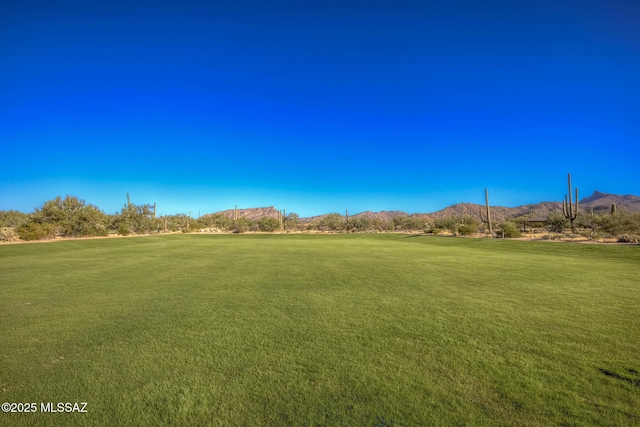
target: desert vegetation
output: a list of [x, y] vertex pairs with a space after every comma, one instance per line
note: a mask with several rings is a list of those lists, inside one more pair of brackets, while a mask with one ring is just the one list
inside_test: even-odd
[[[318, 232], [343, 233], [409, 232], [461, 236], [478, 236], [512, 238], [521, 238], [525, 222], [532, 214], [522, 214], [515, 216], [502, 215], [499, 219], [493, 219], [488, 200], [488, 193], [485, 189], [486, 203], [484, 207], [463, 204], [445, 209], [441, 215], [421, 214], [408, 215], [402, 212], [395, 212], [378, 215], [374, 213], [362, 213], [354, 215], [333, 213], [312, 218], [301, 218], [295, 212], [276, 211], [274, 207], [243, 210], [234, 209], [194, 218], [184, 213], [157, 216], [155, 204], [133, 204], [128, 197], [120, 212], [109, 214], [75, 196], [56, 197], [28, 214], [16, 211], [0, 211], [0, 241], [23, 240], [27, 241], [47, 239], [116, 235], [138, 235], [180, 232], [211, 232], [234, 233], [258, 232], [265, 233]], [[640, 213], [619, 208], [613, 203], [610, 209], [578, 208], [578, 203], [568, 198], [545, 216], [544, 223], [539, 224], [537, 232], [545, 238], [582, 238], [595, 241], [605, 239], [636, 243], [640, 241]]]

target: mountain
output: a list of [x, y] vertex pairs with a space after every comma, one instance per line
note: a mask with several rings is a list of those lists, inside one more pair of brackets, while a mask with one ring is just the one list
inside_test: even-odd
[[257, 220], [266, 217], [278, 218], [278, 212], [273, 205], [268, 207], [253, 208], [237, 209], [231, 209], [217, 212], [213, 214], [209, 214], [205, 216], [221, 214], [233, 219], [236, 212], [238, 218], [245, 218], [249, 220]]
[[615, 203], [617, 210], [631, 212], [640, 212], [640, 197], [633, 195], [617, 195], [602, 193], [598, 191], [594, 191], [594, 193], [589, 197], [582, 199], [580, 202], [584, 207], [589, 209], [593, 208], [594, 213], [600, 213], [606, 211], [610, 211], [611, 205]]
[[366, 211], [350, 216], [353, 218], [375, 219], [379, 219], [382, 221], [389, 221], [396, 217], [406, 217], [410, 215], [402, 211], [382, 211], [376, 212]]
[[[375, 212], [367, 211], [349, 215], [353, 218], [365, 218], [372, 219], [377, 218], [383, 221], [389, 221], [396, 217], [418, 217], [432, 220], [446, 217], [466, 215], [478, 217], [481, 210], [485, 209], [484, 205], [468, 203], [458, 203], [435, 212], [409, 214], [402, 211], [385, 211]], [[609, 211], [614, 202], [618, 211], [631, 212], [640, 212], [640, 197], [633, 195], [615, 195], [596, 191], [590, 196], [579, 201], [579, 209], [584, 212], [603, 213]], [[524, 205], [515, 207], [491, 206], [492, 220], [501, 221], [510, 218], [525, 218], [547, 216], [553, 212], [562, 212], [562, 202], [540, 202], [540, 203]], [[237, 209], [237, 216], [253, 220], [268, 217], [278, 218], [278, 212], [274, 206], [258, 208]], [[324, 214], [311, 217], [300, 218], [301, 223], [307, 223], [322, 219], [329, 214]], [[216, 213], [226, 215], [232, 219], [234, 215], [234, 208]]]

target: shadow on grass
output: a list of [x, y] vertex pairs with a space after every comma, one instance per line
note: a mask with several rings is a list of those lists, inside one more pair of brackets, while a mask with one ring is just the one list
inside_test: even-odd
[[[605, 369], [599, 368], [599, 369], [604, 375], [620, 380], [627, 382], [640, 388], [640, 379], [633, 379]], [[632, 375], [638, 377], [640, 376], [636, 370], [632, 369], [626, 369]]]

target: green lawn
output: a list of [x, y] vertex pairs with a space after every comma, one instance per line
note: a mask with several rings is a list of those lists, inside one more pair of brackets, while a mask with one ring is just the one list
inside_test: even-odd
[[[640, 247], [383, 235], [172, 235], [123, 239], [87, 240], [0, 246], [0, 402], [37, 403], [38, 413], [0, 413], [0, 426], [73, 425], [365, 426], [536, 425], [640, 425]], [[88, 402], [87, 413], [39, 413], [42, 402]]]

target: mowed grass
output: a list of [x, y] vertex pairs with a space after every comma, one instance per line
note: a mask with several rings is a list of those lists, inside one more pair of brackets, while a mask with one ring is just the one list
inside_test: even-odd
[[640, 425], [640, 247], [465, 239], [394, 235], [173, 235], [123, 239], [87, 240], [0, 246], [0, 402], [31, 402], [88, 402], [87, 413], [0, 413], [0, 426], [62, 425], [369, 426], [415, 426], [484, 425], [515, 426], [583, 425]]

